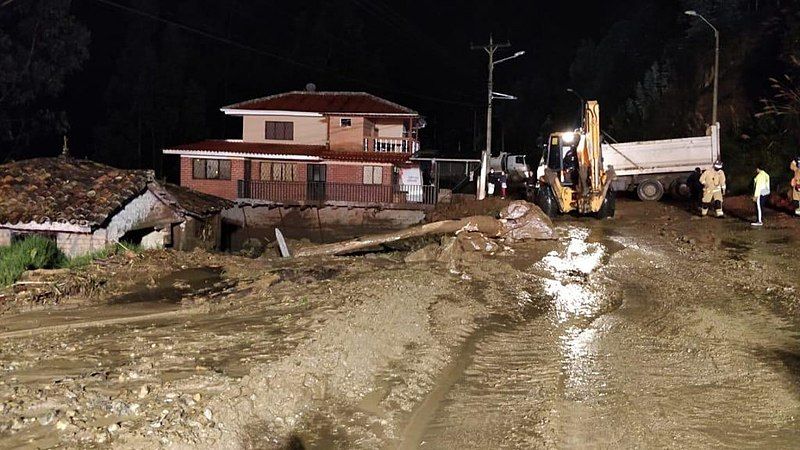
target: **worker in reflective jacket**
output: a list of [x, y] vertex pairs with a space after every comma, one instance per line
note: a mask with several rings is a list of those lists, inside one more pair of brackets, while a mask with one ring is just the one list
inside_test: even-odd
[[709, 207], [713, 206], [716, 217], [723, 217], [724, 215], [722, 208], [723, 197], [726, 190], [726, 178], [723, 169], [722, 161], [717, 160], [713, 166], [713, 170], [707, 170], [700, 176], [700, 182], [703, 186], [703, 193], [701, 213], [705, 217], [708, 213]]
[[763, 226], [763, 210], [770, 194], [770, 178], [767, 172], [762, 169], [763, 165], [759, 163], [756, 166], [754, 182], [754, 191], [753, 200], [756, 204], [757, 216], [757, 222], [750, 223], [754, 226]]
[[793, 202], [795, 209], [795, 215], [800, 216], [800, 156], [798, 156], [790, 163], [790, 169], [793, 173], [793, 176], [791, 180], [791, 198]]

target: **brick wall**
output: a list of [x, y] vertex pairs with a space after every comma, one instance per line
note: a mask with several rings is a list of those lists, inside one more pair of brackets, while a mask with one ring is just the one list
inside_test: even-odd
[[202, 192], [231, 200], [235, 200], [237, 196], [237, 181], [244, 178], [244, 161], [240, 159], [235, 159], [231, 161], [231, 180], [217, 180], [195, 179], [193, 177], [192, 157], [181, 157], [181, 168], [180, 185]]
[[103, 249], [108, 243], [106, 239], [105, 229], [100, 229], [92, 233], [71, 233], [61, 232], [57, 234], [56, 242], [59, 249], [68, 257], [72, 258]]
[[374, 167], [376, 164], [327, 164], [327, 197], [333, 201], [340, 201], [389, 203], [393, 201], [391, 182], [393, 169], [391, 165], [377, 165], [383, 168], [381, 185], [364, 185], [364, 166]]
[[363, 184], [364, 175], [363, 166], [369, 166], [371, 167], [378, 166], [383, 167], [382, 180], [382, 185], [391, 185], [393, 169], [392, 165], [364, 164], [338, 164], [332, 163], [327, 165], [327, 182], [332, 183]]

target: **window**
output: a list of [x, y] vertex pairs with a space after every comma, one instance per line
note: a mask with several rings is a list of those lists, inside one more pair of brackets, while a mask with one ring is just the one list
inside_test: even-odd
[[289, 182], [298, 181], [297, 164], [285, 163], [262, 162], [260, 165], [260, 179], [264, 181], [282, 181]]
[[193, 179], [210, 179], [231, 180], [231, 160], [200, 159], [193, 159]]
[[265, 124], [265, 139], [270, 140], [293, 140], [293, 122], [279, 122], [267, 121]]
[[363, 184], [382, 184], [383, 178], [382, 171], [383, 173], [383, 168], [379, 166], [363, 166]]
[[340, 126], [343, 127], [351, 127], [352, 125], [352, 120], [349, 118], [341, 118], [340, 121]]

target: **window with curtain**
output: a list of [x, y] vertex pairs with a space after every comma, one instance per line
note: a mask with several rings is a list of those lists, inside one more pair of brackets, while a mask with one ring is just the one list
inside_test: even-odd
[[293, 140], [293, 122], [285, 122], [267, 121], [265, 124], [265, 139], [270, 140]]
[[289, 182], [298, 181], [298, 164], [287, 163], [261, 162], [260, 167], [260, 179], [264, 181], [284, 181]]
[[363, 166], [363, 184], [374, 184], [378, 185], [383, 183], [383, 167], [379, 166]]
[[193, 159], [193, 179], [210, 179], [231, 180], [231, 160], [204, 159]]

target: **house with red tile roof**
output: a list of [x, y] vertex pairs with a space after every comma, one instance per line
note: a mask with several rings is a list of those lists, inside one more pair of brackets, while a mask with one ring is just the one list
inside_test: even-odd
[[0, 246], [8, 246], [16, 240], [32, 234], [51, 238], [65, 255], [74, 257], [100, 250], [113, 243], [123, 241], [142, 245], [146, 248], [173, 248], [181, 250], [190, 250], [196, 247], [211, 249], [220, 248], [222, 241], [222, 211], [233, 206], [231, 201], [194, 191], [175, 185], [158, 183], [151, 171], [118, 169], [92, 161], [63, 156], [51, 158], [36, 158], [0, 164]]
[[418, 166], [410, 161], [412, 156], [419, 148], [418, 131], [421, 123], [419, 113], [408, 108], [364, 92], [318, 92], [313, 90], [288, 92], [238, 103], [220, 108], [224, 114], [242, 118], [242, 139], [208, 140], [166, 148], [163, 154], [180, 156], [181, 186], [225, 198], [253, 204], [295, 205], [344, 205], [351, 206], [385, 204], [435, 203], [436, 194], [434, 186], [423, 186]]

